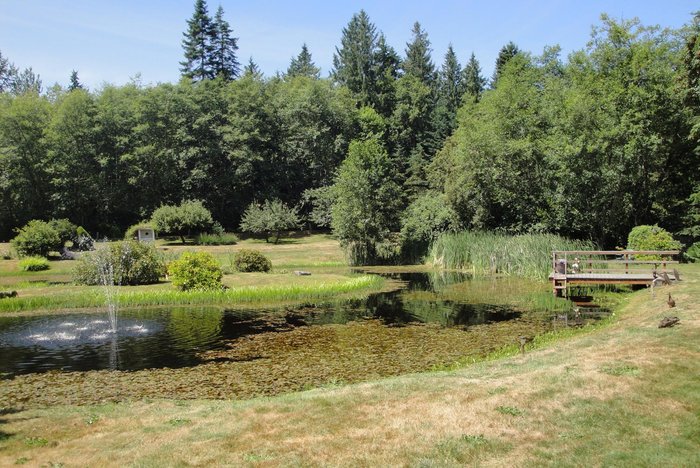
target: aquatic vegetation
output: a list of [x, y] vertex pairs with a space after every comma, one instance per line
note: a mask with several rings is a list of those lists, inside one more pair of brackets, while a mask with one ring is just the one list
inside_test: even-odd
[[552, 250], [591, 250], [594, 246], [592, 242], [571, 240], [551, 234], [529, 234], [512, 236], [493, 232], [464, 231], [459, 233], [445, 233], [432, 244], [429, 257], [434, 265], [449, 269], [463, 269], [472, 271], [476, 275], [498, 274], [520, 276], [531, 278], [546, 278], [551, 269]]

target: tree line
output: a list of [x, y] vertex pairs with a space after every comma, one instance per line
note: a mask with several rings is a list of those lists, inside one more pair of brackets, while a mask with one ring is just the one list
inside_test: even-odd
[[248, 205], [275, 199], [298, 208], [310, 226], [331, 227], [358, 263], [407, 259], [419, 256], [440, 232], [463, 229], [496, 230], [511, 233], [548, 232], [592, 240], [605, 247], [621, 245], [632, 226], [657, 223], [691, 240], [700, 234], [700, 157], [700, 53], [698, 16], [678, 32], [602, 17], [587, 46], [563, 59], [556, 45], [535, 56], [509, 41], [500, 51], [492, 77], [486, 80], [473, 53], [463, 67], [451, 45], [439, 65], [434, 64], [429, 36], [417, 21], [401, 56], [362, 10], [342, 30], [329, 78], [322, 78], [305, 43], [284, 72], [265, 78], [252, 58], [242, 68], [236, 55], [237, 42], [221, 8], [210, 18], [204, 0], [197, 0], [183, 40], [182, 80], [176, 84], [107, 86], [88, 92], [73, 75], [70, 88], [54, 87], [46, 91], [4, 88], [0, 96], [0, 239], [12, 237], [14, 229], [32, 219], [67, 218], [94, 233], [113, 236], [165, 205], [200, 199], [222, 226], [236, 231]]

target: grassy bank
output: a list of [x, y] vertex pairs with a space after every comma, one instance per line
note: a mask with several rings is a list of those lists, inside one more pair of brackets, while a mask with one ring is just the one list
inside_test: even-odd
[[[167, 282], [153, 285], [118, 288], [117, 297], [120, 305], [125, 307], [169, 305], [217, 305], [233, 307], [238, 304], [273, 304], [325, 300], [342, 296], [362, 296], [381, 289], [384, 280], [375, 276], [356, 276], [347, 269], [338, 242], [329, 236], [317, 234], [284, 239], [277, 245], [249, 239], [232, 246], [199, 246], [174, 244], [160, 239], [157, 244], [166, 258], [175, 259], [184, 251], [204, 251], [213, 254], [227, 273], [223, 281], [228, 290], [215, 292], [178, 292]], [[72, 285], [72, 271], [77, 261], [51, 261], [49, 270], [37, 272], [20, 271], [17, 259], [0, 260], [0, 291], [18, 291], [18, 297], [0, 301], [0, 313], [100, 307], [105, 305], [104, 292], [100, 287]], [[233, 270], [232, 263], [235, 253], [242, 248], [257, 248], [272, 260], [273, 268], [272, 273], [238, 273]], [[311, 276], [296, 276], [294, 270], [310, 271]]]
[[[119, 290], [115, 295], [116, 302], [122, 307], [170, 305], [210, 305], [233, 306], [240, 304], [304, 301], [327, 299], [343, 295], [365, 291], [375, 291], [380, 289], [384, 281], [381, 277], [373, 275], [365, 275], [329, 283], [301, 284], [286, 284], [262, 286], [252, 286], [213, 291], [180, 291], [169, 289], [144, 289], [132, 291]], [[23, 311], [103, 307], [105, 303], [105, 295], [100, 287], [92, 287], [50, 295], [41, 295], [21, 296], [0, 301], [0, 312], [18, 312]]]
[[549, 234], [530, 234], [513, 236], [491, 232], [464, 231], [459, 233], [446, 233], [439, 237], [431, 247], [429, 258], [434, 265], [450, 269], [464, 269], [472, 271], [478, 275], [497, 273], [532, 278], [546, 278], [552, 269], [551, 258], [552, 250], [592, 250], [594, 246], [591, 242], [575, 241]]
[[[669, 312], [661, 292], [653, 299], [648, 290], [636, 292], [617, 313], [618, 321], [596, 331], [549, 343], [540, 350], [445, 372], [416, 374], [349, 386], [330, 383], [329, 387], [271, 398], [236, 401], [135, 400], [130, 402], [81, 406], [57, 405], [43, 409], [17, 410], [5, 404], [0, 442], [0, 464], [183, 466], [187, 465], [302, 466], [452, 466], [475, 465], [498, 466], [698, 466], [700, 457], [700, 267], [684, 267], [685, 280], [670, 288], [678, 306]], [[661, 317], [671, 314], [680, 317], [680, 325], [667, 329], [656, 328]]]

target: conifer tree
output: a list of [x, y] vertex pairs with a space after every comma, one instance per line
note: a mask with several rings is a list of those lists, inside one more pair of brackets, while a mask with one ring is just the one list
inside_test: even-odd
[[74, 69], [71, 73], [70, 78], [70, 83], [68, 88], [69, 92], [77, 89], [83, 89], [83, 87], [79, 80], [78, 76], [78, 72]]
[[256, 79], [263, 79], [263, 74], [256, 62], [254, 61], [252, 55], [249, 59], [248, 64], [245, 65], [243, 72], [245, 76], [249, 75]]
[[496, 85], [502, 71], [508, 61], [520, 52], [520, 49], [511, 40], [509, 43], [502, 47], [497, 58], [496, 62], [493, 76], [491, 82], [491, 86], [493, 89]]
[[332, 77], [337, 83], [348, 87], [356, 96], [362, 105], [370, 104], [373, 100], [374, 92], [374, 62], [377, 43], [377, 35], [376, 28], [365, 11], [361, 10], [359, 14], [355, 14], [342, 32], [341, 47], [336, 49], [333, 60], [334, 68], [332, 72]]
[[474, 102], [478, 102], [485, 88], [486, 80], [481, 74], [481, 70], [480, 65], [473, 52], [472, 52], [471, 56], [462, 73], [463, 77], [462, 79], [464, 90], [471, 98]]
[[463, 79], [461, 67], [451, 44], [450, 43], [441, 69], [438, 75], [438, 96], [435, 120], [435, 125], [438, 139], [442, 141], [451, 134], [455, 126], [456, 115], [457, 111], [461, 104], [464, 91]]
[[375, 91], [372, 104], [377, 112], [385, 117], [389, 117], [393, 112], [395, 105], [395, 82], [398, 77], [401, 60], [397, 52], [391, 46], [387, 44], [384, 34], [380, 33], [374, 58], [374, 66], [373, 75], [375, 78]]
[[430, 42], [427, 34], [421, 27], [419, 22], [415, 22], [412, 30], [413, 36], [413, 40], [407, 44], [406, 53], [406, 57], [402, 64], [402, 68], [406, 75], [414, 76], [419, 79], [425, 84], [429, 86], [433, 85], [435, 81], [435, 67], [431, 59], [431, 53]]
[[211, 68], [211, 59], [213, 52], [212, 37], [215, 36], [214, 26], [208, 12], [205, 0], [196, 0], [193, 16], [187, 21], [188, 27], [187, 31], [183, 33], [184, 38], [182, 42], [185, 60], [180, 63], [182, 76], [189, 78], [195, 81], [211, 78], [215, 76]]
[[319, 78], [320, 73], [320, 69], [316, 67], [312, 59], [311, 53], [310, 53], [306, 44], [304, 43], [301, 51], [298, 56], [292, 59], [286, 74], [288, 77], [303, 76], [314, 78]]
[[237, 42], [238, 38], [232, 36], [232, 31], [229, 24], [223, 17], [224, 12], [222, 7], [218, 6], [211, 29], [211, 47], [212, 51], [209, 61], [212, 75], [216, 77], [221, 77], [226, 80], [230, 80], [239, 76], [240, 70], [240, 65], [237, 59], [236, 51], [238, 50]]

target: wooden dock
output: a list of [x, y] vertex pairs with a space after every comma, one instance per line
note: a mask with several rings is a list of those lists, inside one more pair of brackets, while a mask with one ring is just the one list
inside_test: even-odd
[[554, 295], [568, 297], [568, 287], [574, 285], [625, 284], [634, 285], [651, 285], [656, 282], [672, 281], [677, 279], [677, 272], [668, 266], [679, 263], [672, 258], [679, 255], [680, 251], [553, 251], [552, 256], [553, 271], [549, 277], [552, 284]]

